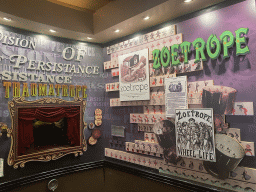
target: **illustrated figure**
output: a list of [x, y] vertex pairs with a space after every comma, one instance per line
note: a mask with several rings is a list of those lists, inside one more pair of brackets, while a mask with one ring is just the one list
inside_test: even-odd
[[157, 81], [157, 78], [153, 78], [153, 80], [152, 85], [156, 85]]
[[193, 150], [199, 150], [200, 148], [200, 142], [199, 137], [199, 133], [196, 133], [196, 131], [193, 135], [193, 141], [192, 146], [193, 144]]
[[187, 166], [186, 165], [185, 161], [182, 161], [180, 165], [183, 167]]
[[250, 178], [252, 177], [247, 174], [247, 171], [244, 170], [243, 174], [241, 175], [243, 175], [243, 179], [248, 180], [252, 179]]
[[151, 134], [151, 142], [154, 142], [155, 144], [155, 138], [154, 134]]
[[145, 134], [145, 141], [149, 141], [149, 139], [148, 134]]
[[196, 85], [195, 93], [198, 93], [199, 92], [198, 87], [199, 89], [199, 84], [197, 82]]
[[238, 141], [239, 140], [239, 136], [235, 131], [235, 137]]
[[163, 83], [163, 78], [160, 77], [160, 81], [159, 82], [161, 86]]
[[127, 145], [127, 151], [129, 151], [129, 142]]
[[200, 70], [201, 68], [201, 62], [196, 63], [197, 65], [195, 69], [196, 70]]
[[192, 169], [194, 168], [194, 165], [192, 161], [190, 161], [189, 168]]
[[147, 113], [148, 115], [149, 113], [149, 107], [147, 106], [145, 106]]
[[240, 111], [242, 111], [244, 115], [247, 115], [248, 110], [247, 109], [242, 106], [244, 105], [238, 105]]
[[189, 99], [191, 105], [192, 103], [193, 105], [193, 94], [192, 93], [188, 95], [190, 95]]
[[[145, 123], [148, 123], [149, 121], [148, 117], [147, 116], [146, 114], [145, 117]], [[146, 130], [145, 126], [144, 127]]]
[[246, 146], [245, 153], [247, 154], [248, 153], [252, 156], [253, 156], [251, 147], [248, 143]]
[[200, 163], [199, 165], [199, 169], [201, 172], [204, 168], [202, 163]]
[[190, 92], [191, 84], [188, 84], [187, 88], [188, 90], [188, 94]]
[[209, 130], [205, 130], [205, 135], [203, 143], [203, 150], [206, 150], [204, 151], [209, 152], [213, 150], [212, 137], [211, 139]]
[[159, 109], [161, 115], [163, 111], [162, 109], [162, 106], [160, 104]]
[[153, 109], [155, 115], [156, 113], [156, 109], [154, 105], [153, 104]]

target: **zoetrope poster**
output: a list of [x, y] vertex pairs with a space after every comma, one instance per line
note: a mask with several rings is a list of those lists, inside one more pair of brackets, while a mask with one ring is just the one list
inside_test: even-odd
[[176, 131], [176, 145], [177, 155], [179, 156], [196, 159], [208, 161], [216, 162], [215, 151], [214, 132], [213, 109], [176, 109], [175, 129]]
[[150, 98], [150, 92], [149, 75], [148, 54], [148, 49], [145, 49], [138, 51], [120, 56], [118, 58], [120, 67], [119, 68], [119, 81], [120, 101], [126, 101], [145, 100], [149, 100]]

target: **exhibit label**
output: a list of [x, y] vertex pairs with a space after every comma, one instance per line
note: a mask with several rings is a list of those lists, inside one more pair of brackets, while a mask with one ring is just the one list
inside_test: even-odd
[[4, 175], [4, 159], [2, 158], [0, 158], [0, 177], [3, 177]]
[[188, 108], [187, 91], [187, 76], [181, 76], [179, 77], [165, 78], [164, 82], [165, 90], [165, 101], [166, 113], [166, 117], [176, 118], [175, 117], [175, 109], [184, 109]]

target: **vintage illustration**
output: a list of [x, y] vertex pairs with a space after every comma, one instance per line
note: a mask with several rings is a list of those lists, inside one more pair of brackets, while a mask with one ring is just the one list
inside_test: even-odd
[[179, 156], [210, 161], [214, 162], [217, 160], [215, 159], [214, 130], [213, 113], [212, 109], [176, 109], [176, 118], [175, 123], [176, 137], [176, 141], [177, 153]]
[[232, 115], [254, 115], [253, 104], [253, 102], [235, 102], [234, 105], [233, 112], [232, 110]]
[[150, 92], [149, 77], [148, 56], [148, 49], [144, 49], [139, 51], [128, 54], [123, 55], [118, 57], [120, 65], [119, 70], [120, 95], [120, 100], [122, 101], [143, 100], [149, 100], [150, 96], [149, 94]]

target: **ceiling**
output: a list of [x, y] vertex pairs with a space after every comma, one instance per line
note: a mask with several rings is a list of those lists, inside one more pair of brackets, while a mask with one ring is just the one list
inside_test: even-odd
[[[109, 42], [115, 39], [123, 37], [158, 24], [163, 23], [183, 15], [200, 10], [218, 3], [225, 1], [226, 0], [193, 0], [192, 2], [186, 3], [182, 0], [71, 0], [37, 0], [33, 1], [29, 0], [1, 0], [0, 13], [0, 24], [7, 25], [43, 34], [68, 38], [83, 41], [99, 43], [104, 43]], [[12, 19], [11, 21], [4, 20], [3, 17], [8, 17]], [[53, 33], [49, 32], [49, 29], [53, 29], [57, 32]], [[118, 33], [114, 32], [117, 28], [121, 31]], [[147, 16], [151, 18], [147, 20], [143, 20]], [[89, 37], [93, 39], [88, 39]]]
[[113, 0], [71, 0], [73, 1], [67, 0], [47, 0], [53, 3], [55, 3], [64, 6], [79, 10], [85, 11], [85, 10], [94, 12], [96, 11], [102, 7], [106, 5]]

